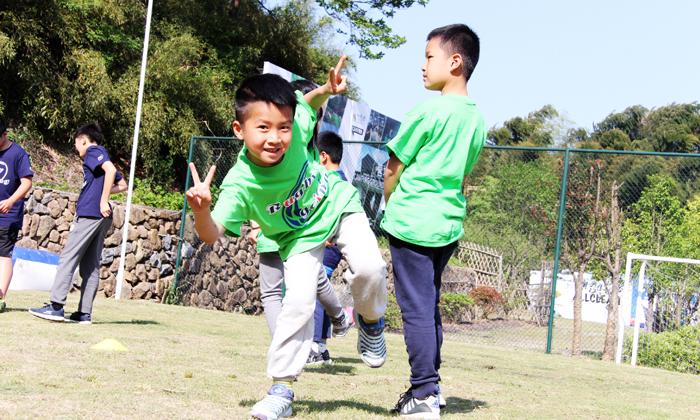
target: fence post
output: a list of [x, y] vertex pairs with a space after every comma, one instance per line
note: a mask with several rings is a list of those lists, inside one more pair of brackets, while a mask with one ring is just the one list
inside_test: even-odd
[[[184, 240], [184, 232], [186, 217], [187, 203], [186, 194], [183, 198], [183, 207], [181, 219], [181, 225], [179, 237], [177, 255], [175, 267], [175, 272], [174, 279], [172, 287], [172, 293], [176, 290], [178, 282], [179, 270], [180, 265], [181, 253], [182, 244]], [[194, 140], [194, 136], [191, 137], [188, 160], [186, 180], [185, 194], [189, 188], [189, 182], [191, 174], [189, 163], [192, 162]]]
[[566, 193], [568, 178], [570, 151], [567, 147], [565, 153], [564, 166], [562, 180], [562, 184], [560, 196], [560, 203], [558, 215], [558, 223], [556, 244], [551, 286], [550, 295], [550, 307], [546, 353], [551, 355], [551, 349], [553, 329], [554, 310], [555, 306], [556, 292], [556, 284], [558, 276], [558, 269], [562, 232], [564, 211], [565, 209]]

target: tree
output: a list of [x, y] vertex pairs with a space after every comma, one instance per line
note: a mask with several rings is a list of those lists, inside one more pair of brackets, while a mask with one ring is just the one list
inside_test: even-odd
[[566, 196], [564, 220], [562, 235], [561, 259], [573, 274], [575, 291], [573, 304], [574, 316], [572, 347], [572, 356], [581, 356], [583, 278], [588, 265], [595, 255], [598, 236], [602, 228], [601, 196], [602, 190], [601, 174], [602, 164], [599, 160], [589, 161], [578, 160], [570, 163]]
[[[348, 37], [348, 42], [357, 47], [360, 52], [360, 58], [379, 59], [383, 57], [383, 52], [373, 52], [371, 47], [378, 46], [393, 49], [398, 47], [405, 43], [405, 38], [397, 35], [393, 35], [391, 29], [386, 23], [384, 18], [391, 18], [398, 10], [411, 7], [414, 3], [425, 6], [429, 0], [316, 0], [319, 6], [323, 8], [332, 18], [342, 23], [347, 29], [338, 29], [338, 33]], [[381, 14], [382, 18], [376, 19], [371, 16], [373, 12]]]
[[[505, 122], [502, 127], [498, 128], [494, 126], [489, 131], [487, 137], [487, 141], [492, 144], [502, 146], [543, 147], [548, 147], [554, 144], [555, 138], [553, 127], [549, 123], [560, 115], [552, 105], [545, 105], [542, 109], [530, 113], [526, 118], [516, 117]], [[522, 159], [529, 160], [536, 158], [536, 154], [530, 153], [524, 155]]]

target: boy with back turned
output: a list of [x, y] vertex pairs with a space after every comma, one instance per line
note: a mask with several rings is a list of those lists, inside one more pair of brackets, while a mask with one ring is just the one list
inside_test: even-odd
[[465, 199], [461, 192], [464, 179], [472, 170], [483, 147], [487, 131], [485, 123], [474, 103], [467, 95], [467, 83], [479, 58], [479, 38], [467, 25], [456, 24], [435, 29], [428, 35], [425, 62], [422, 67], [424, 84], [427, 89], [441, 92], [441, 96], [419, 103], [403, 120], [398, 134], [387, 146], [390, 158], [386, 168], [384, 191], [387, 204], [382, 226], [388, 234], [393, 265], [396, 296], [402, 313], [404, 332], [411, 370], [410, 387], [400, 398], [394, 410], [404, 417], [430, 419], [440, 419], [440, 408], [446, 404], [439, 389], [442, 336], [441, 316], [438, 306], [442, 273], [460, 238], [464, 233], [462, 223], [465, 216]]

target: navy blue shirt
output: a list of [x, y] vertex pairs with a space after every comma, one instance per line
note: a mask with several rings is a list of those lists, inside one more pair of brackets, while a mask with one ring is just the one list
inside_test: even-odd
[[[29, 157], [23, 148], [13, 142], [6, 150], [0, 152], [0, 201], [5, 200], [12, 196], [19, 187], [21, 183], [21, 178], [34, 175], [31, 169]], [[0, 214], [0, 226], [6, 226], [21, 229], [23, 223], [24, 203], [24, 198], [22, 197], [15, 203], [7, 214]]]
[[[337, 246], [333, 245], [335, 246], [330, 247], [326, 247], [323, 261], [323, 265], [334, 270], [336, 269], [342, 257], [342, 254]], [[341, 169], [339, 169], [336, 171], [344, 181], [347, 181], [346, 177]]]
[[[105, 173], [101, 165], [110, 160], [104, 147], [98, 145], [94, 145], [87, 148], [84, 159], [83, 166], [83, 170], [84, 180], [82, 186], [81, 192], [78, 199], [76, 209], [76, 217], [86, 217], [101, 218], [103, 217], [100, 211], [100, 202], [103, 190]], [[122, 178], [121, 174], [117, 171], [114, 183], [119, 182]], [[111, 213], [109, 218], [112, 218]]]

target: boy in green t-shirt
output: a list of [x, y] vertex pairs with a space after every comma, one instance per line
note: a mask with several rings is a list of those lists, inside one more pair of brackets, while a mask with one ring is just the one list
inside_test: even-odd
[[222, 190], [214, 210], [210, 212], [211, 197], [210, 184], [216, 167], [211, 168], [204, 182], [200, 181], [193, 163], [191, 167], [195, 185], [185, 193], [194, 215], [197, 232], [203, 241], [211, 244], [224, 234], [239, 236], [242, 222], [253, 220], [259, 224], [264, 235], [279, 246], [279, 253], [284, 263], [285, 296], [268, 354], [268, 375], [274, 380], [267, 396], [253, 407], [251, 414], [255, 418], [271, 420], [291, 416], [294, 396], [290, 386], [304, 367], [313, 339], [313, 318], [318, 284], [326, 279], [326, 273], [322, 263], [326, 241], [337, 244], [350, 266], [346, 275], [355, 303], [355, 312], [359, 313], [358, 350], [363, 361], [373, 367], [380, 367], [386, 359], [383, 315], [386, 308], [386, 267], [354, 187], [328, 172], [311, 158], [307, 148], [316, 120], [316, 111], [329, 96], [344, 91], [348, 79], [340, 74], [344, 56], [324, 85], [302, 97], [300, 93], [295, 94], [289, 83], [280, 77], [272, 74], [253, 75], [246, 79], [237, 90], [235, 99], [237, 120], [232, 124], [236, 136], [245, 142], [245, 152], [227, 174], [221, 186]]
[[411, 368], [410, 387], [400, 398], [394, 410], [407, 418], [440, 419], [440, 408], [444, 403], [439, 386], [440, 349], [442, 342], [442, 324], [438, 305], [442, 273], [463, 232], [462, 224], [465, 214], [465, 199], [462, 193], [463, 180], [472, 170], [484, 145], [487, 128], [473, 101], [467, 95], [467, 83], [479, 58], [479, 38], [468, 26], [457, 24], [434, 29], [427, 37], [426, 62], [422, 66], [425, 88], [440, 91], [442, 95], [418, 104], [405, 118], [396, 137], [386, 145], [391, 157], [386, 166], [384, 188], [386, 207], [381, 225], [388, 234], [393, 265], [396, 296], [402, 313], [405, 340]]

